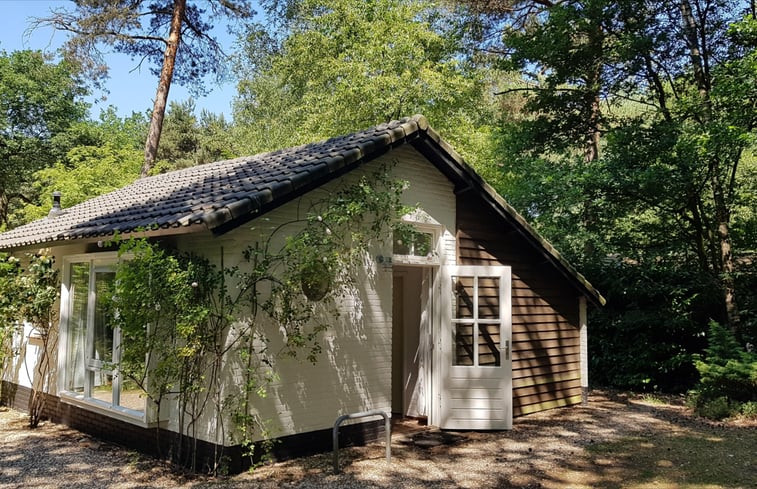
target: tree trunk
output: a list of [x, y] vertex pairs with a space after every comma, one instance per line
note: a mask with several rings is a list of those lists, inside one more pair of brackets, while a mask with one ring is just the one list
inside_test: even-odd
[[145, 146], [145, 157], [141, 172], [141, 177], [146, 177], [154, 164], [159, 144], [169, 91], [173, 75], [176, 57], [181, 38], [181, 30], [186, 8], [186, 0], [174, 0], [174, 5], [169, 34], [164, 55], [164, 60], [161, 72], [148, 135]]
[[723, 183], [718, 171], [720, 165], [715, 164], [711, 174], [711, 183], [713, 190], [713, 197], [717, 227], [716, 232], [716, 238], [719, 246], [720, 276], [721, 286], [723, 290], [726, 315], [729, 327], [734, 333], [738, 334], [740, 319], [736, 298], [736, 291], [734, 277], [734, 267], [730, 235], [730, 214], [724, 193]]
[[[723, 164], [717, 155], [711, 155], [709, 159], [709, 176], [713, 199], [715, 228], [711, 237], [713, 246], [716, 250], [717, 267], [721, 286], [728, 325], [734, 333], [738, 333], [740, 319], [736, 299], [735, 281], [733, 276], [734, 266], [731, 248], [730, 227], [730, 211], [726, 195], [726, 189], [722, 179]], [[702, 104], [701, 119], [700, 123], [707, 129], [712, 120], [712, 106], [710, 98], [711, 82], [707, 59], [708, 53], [706, 49], [701, 49], [705, 44], [699, 40], [699, 32], [705, 31], [699, 27], [688, 0], [681, 0], [680, 7], [683, 27], [683, 31], [689, 52], [689, 56]]]
[[0, 228], [3, 225], [7, 225], [8, 223], [9, 199], [7, 193], [3, 190], [0, 189]]
[[[586, 132], [584, 144], [584, 161], [587, 165], [599, 159], [600, 153], [600, 142], [601, 134], [600, 127], [602, 116], [601, 110], [602, 62], [604, 55], [604, 34], [600, 22], [596, 22], [589, 31], [588, 42], [592, 47], [592, 51], [598, 54], [585, 76], [587, 95], [585, 100], [586, 106]], [[596, 227], [597, 220], [593, 202], [594, 188], [584, 188], [585, 199], [583, 205], [583, 225], [586, 232]], [[595, 252], [595, 245], [591, 239], [587, 239], [584, 244], [583, 250], [585, 257], [592, 257]]]

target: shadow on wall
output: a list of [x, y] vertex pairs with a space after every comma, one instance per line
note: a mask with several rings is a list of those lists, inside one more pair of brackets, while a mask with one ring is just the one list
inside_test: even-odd
[[[320, 341], [322, 349], [314, 364], [309, 362], [304, 353], [294, 358], [272, 354], [260, 359], [259, 365], [276, 374], [275, 380], [268, 385], [263, 396], [251, 395], [251, 403], [262, 422], [267, 423], [268, 435], [274, 438], [287, 435], [331, 428], [337, 417], [344, 414], [371, 409], [390, 409], [391, 389], [391, 271], [377, 270], [374, 259], [366, 255], [361, 271], [354, 281], [354, 286], [340, 292], [337, 316], [327, 304], [315, 304], [317, 314], [311, 324], [324, 324], [328, 326]], [[265, 346], [269, 352], [277, 352], [284, 348], [284, 338], [276, 326], [269, 323], [267, 330], [270, 340]], [[238, 357], [227, 366], [226, 373], [235, 372], [237, 381], [245, 366]], [[255, 438], [261, 438], [257, 432]]]

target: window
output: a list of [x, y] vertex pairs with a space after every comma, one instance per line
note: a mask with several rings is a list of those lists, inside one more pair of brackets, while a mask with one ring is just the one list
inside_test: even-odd
[[113, 325], [114, 310], [109, 307], [107, 299], [114, 283], [116, 258], [114, 254], [108, 253], [96, 258], [74, 258], [66, 260], [64, 275], [64, 292], [62, 302], [61, 324], [65, 337], [62, 342], [63, 393], [97, 407], [138, 418], [145, 418], [145, 394], [134, 382], [120, 377], [117, 368], [120, 350], [120, 331]]
[[393, 255], [404, 255], [420, 257], [425, 257], [431, 254], [433, 250], [433, 232], [416, 231], [409, 233], [400, 233], [394, 236], [393, 245]]
[[423, 223], [415, 223], [405, 222], [412, 227], [396, 231], [393, 237], [392, 262], [397, 264], [416, 265], [439, 265], [438, 241], [442, 231], [440, 226]]
[[470, 276], [452, 276], [453, 305], [452, 320], [454, 326], [455, 346], [454, 365], [465, 366], [500, 366], [501, 323], [500, 302], [500, 279], [496, 277]]

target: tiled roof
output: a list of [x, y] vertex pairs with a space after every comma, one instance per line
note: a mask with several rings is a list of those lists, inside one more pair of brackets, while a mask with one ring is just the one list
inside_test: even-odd
[[429, 127], [424, 117], [416, 116], [383, 124], [345, 136], [278, 151], [206, 164], [141, 179], [123, 188], [65, 209], [61, 215], [41, 219], [0, 234], [0, 249], [78, 239], [110, 236], [117, 232], [126, 233], [141, 229], [165, 229], [197, 226], [213, 230], [234, 219], [259, 212], [268, 204], [285, 201], [307, 188], [320, 185], [354, 165], [377, 156]]
[[35, 245], [53, 244], [77, 239], [105, 237], [142, 230], [172, 234], [207, 229], [217, 232], [224, 232], [333, 179], [401, 144], [410, 143], [461, 188], [474, 189], [505, 219], [515, 226], [522, 236], [594, 302], [604, 305], [605, 299], [582, 276], [501, 197], [430, 127], [422, 115], [386, 123], [349, 135], [278, 151], [202, 165], [141, 179], [128, 186], [63, 210], [60, 215], [39, 220], [0, 234], [0, 250]]

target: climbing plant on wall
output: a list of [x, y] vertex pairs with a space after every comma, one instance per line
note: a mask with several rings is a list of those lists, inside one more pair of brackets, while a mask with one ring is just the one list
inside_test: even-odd
[[0, 257], [0, 355], [1, 365], [5, 366], [10, 356], [17, 352], [12, 351], [13, 335], [19, 330], [21, 323], [27, 323], [31, 328], [30, 336], [38, 342], [38, 357], [33, 372], [27, 372], [32, 380], [32, 389], [29, 407], [29, 423], [32, 428], [38, 426], [43, 416], [52, 371], [51, 366], [56, 358], [57, 340], [56, 319], [60, 285], [58, 277], [58, 270], [54, 268], [54, 258], [43, 253], [28, 254], [28, 265], [23, 269], [18, 258], [11, 256]]
[[[196, 431], [199, 418], [215, 419], [215, 435], [222, 446], [227, 432], [246, 449], [247, 456], [255, 456], [255, 440], [266, 434], [266, 423], [255, 410], [255, 401], [276, 378], [275, 361], [286, 356], [317, 362], [321, 348], [319, 339], [328, 326], [321, 318], [337, 314], [337, 298], [350, 292], [368, 251], [396, 228], [408, 232], [400, 217], [411, 210], [399, 201], [406, 184], [390, 178], [386, 167], [316, 198], [300, 201], [296, 217], [264, 232], [238, 256], [220, 250], [220, 262], [212, 263], [206, 258], [161, 247], [159, 243], [137, 238], [119, 242], [119, 250], [124, 259], [118, 264], [112, 299], [117, 324], [122, 333], [122, 355], [118, 368], [121, 375], [137, 383], [158, 407], [167, 396], [175, 396], [178, 403], [181, 438], [175, 450], [182, 462], [198, 470]], [[225, 364], [237, 361], [239, 378], [237, 390], [232, 392], [219, 381]], [[207, 470], [216, 473], [222, 470], [225, 456], [219, 449]], [[273, 342], [272, 332], [281, 338]]]

